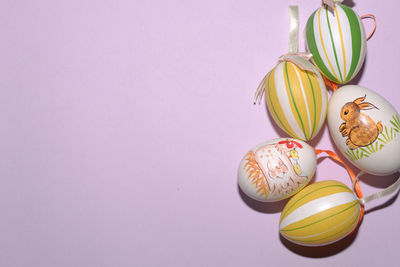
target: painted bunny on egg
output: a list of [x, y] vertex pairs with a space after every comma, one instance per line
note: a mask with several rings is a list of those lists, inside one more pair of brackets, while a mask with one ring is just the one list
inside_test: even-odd
[[360, 97], [356, 99], [352, 102], [347, 103], [342, 107], [340, 116], [344, 122], [340, 125], [339, 130], [343, 137], [348, 137], [346, 143], [349, 148], [354, 149], [361, 147], [367, 146], [375, 141], [380, 133], [382, 132], [383, 126], [380, 120], [377, 123], [367, 115], [360, 112], [362, 110], [369, 110], [374, 108], [378, 109], [376, 106], [368, 102], [364, 102], [366, 95], [364, 97]]

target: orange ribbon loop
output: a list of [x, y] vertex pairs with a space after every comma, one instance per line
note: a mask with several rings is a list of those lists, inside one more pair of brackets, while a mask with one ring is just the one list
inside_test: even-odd
[[372, 14], [365, 14], [367, 15], [363, 15], [362, 14], [361, 19], [369, 18], [374, 20], [374, 27], [372, 31], [368, 37], [366, 39], [367, 41], [372, 37], [376, 30], [376, 17]]

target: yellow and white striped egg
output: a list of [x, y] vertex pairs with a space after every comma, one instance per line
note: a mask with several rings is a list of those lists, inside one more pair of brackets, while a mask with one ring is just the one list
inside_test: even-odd
[[301, 69], [291, 62], [285, 61], [278, 64], [267, 76], [265, 80], [265, 96], [268, 109], [273, 118], [279, 127], [289, 135], [294, 138], [306, 141], [311, 140], [320, 130], [326, 118], [327, 106], [327, 91], [322, 77], [315, 67], [315, 72], [307, 71]]
[[350, 189], [345, 185], [337, 181], [330, 180], [315, 183], [306, 187], [293, 197], [285, 206], [281, 214], [279, 226], [280, 232], [283, 237], [297, 244], [308, 246], [320, 246], [329, 244], [337, 241], [352, 233], [357, 226], [359, 220], [361, 207], [358, 200]]

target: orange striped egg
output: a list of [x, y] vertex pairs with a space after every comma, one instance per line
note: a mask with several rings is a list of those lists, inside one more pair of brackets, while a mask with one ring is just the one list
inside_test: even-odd
[[294, 138], [307, 141], [313, 138], [320, 130], [325, 120], [327, 109], [327, 91], [322, 77], [315, 68], [315, 73], [301, 69], [293, 63], [285, 61], [278, 64], [267, 76], [265, 80], [265, 93], [266, 103], [269, 111], [278, 126], [288, 134]]
[[283, 237], [297, 244], [308, 246], [317, 246], [326, 245], [337, 241], [343, 238], [349, 234], [357, 227], [360, 215], [361, 207], [358, 200], [350, 189], [345, 185], [337, 181], [330, 180], [315, 183], [306, 187], [291, 199], [286, 205], [281, 213], [279, 229]]
[[313, 56], [312, 60], [325, 77], [339, 84], [347, 83], [357, 75], [364, 61], [366, 48], [366, 40], [364, 27], [359, 16], [350, 8], [341, 4], [336, 4], [333, 12], [329, 11], [326, 5], [320, 8], [313, 13], [308, 20], [306, 27], [306, 45], [307, 49]]
[[240, 163], [238, 171], [238, 183], [241, 189], [245, 194], [254, 199], [259, 201], [268, 202], [276, 201], [290, 197], [306, 186], [314, 174], [317, 162], [314, 148], [302, 141], [289, 138], [278, 138], [264, 142], [252, 148], [243, 158]]

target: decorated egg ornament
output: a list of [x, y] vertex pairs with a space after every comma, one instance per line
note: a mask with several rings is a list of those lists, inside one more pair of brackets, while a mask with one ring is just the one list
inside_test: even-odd
[[308, 246], [317, 246], [326, 245], [337, 241], [343, 238], [349, 234], [357, 227], [359, 220], [361, 207], [358, 200], [352, 191], [345, 185], [337, 181], [324, 181], [317, 182], [306, 187], [288, 201], [281, 214], [279, 225], [279, 229], [282, 236], [291, 241], [297, 244]]
[[[315, 68], [315, 72], [307, 71], [300, 68], [291, 62], [285, 61], [278, 64], [267, 76], [265, 80], [265, 97], [267, 106], [269, 111], [277, 125], [289, 135], [295, 138], [307, 141], [313, 138], [320, 130], [325, 120], [327, 109], [327, 91], [322, 77]], [[306, 62], [311, 66], [313, 64]]]
[[390, 103], [378, 94], [368, 89], [354, 85], [346, 85], [339, 89], [331, 96], [328, 107], [328, 124], [330, 133], [336, 145], [346, 158], [352, 162], [355, 166], [364, 171], [376, 175], [388, 175], [398, 171], [400, 168], [400, 160], [399, 156], [400, 146], [400, 120], [399, 115]]
[[[243, 193], [255, 200], [266, 202], [273, 202], [291, 197], [282, 211], [279, 223], [280, 234], [287, 240], [303, 246], [324, 246], [335, 242], [344, 238], [356, 230], [363, 218], [366, 203], [394, 193], [400, 188], [400, 179], [386, 188], [365, 197], [359, 183], [359, 178], [366, 173], [378, 175], [388, 175], [400, 170], [400, 116], [389, 102], [376, 93], [360, 86], [350, 85], [337, 89], [337, 83], [346, 83], [356, 75], [364, 62], [366, 46], [365, 32], [361, 20], [352, 9], [341, 4], [342, 0], [323, 0], [324, 6], [314, 12], [307, 22], [306, 31], [307, 49], [313, 54], [298, 52], [298, 6], [289, 6], [290, 20], [289, 52], [281, 56], [273, 69], [266, 74], [258, 87], [253, 99], [254, 103], [260, 102], [264, 93], [267, 107], [272, 117], [279, 127], [293, 138], [279, 138], [264, 142], [250, 149], [240, 161], [238, 172], [238, 184]], [[307, 186], [316, 171], [317, 157], [323, 152], [339, 164], [345, 167], [352, 182], [352, 189], [340, 182], [332, 180], [317, 182]], [[313, 148], [305, 142], [316, 136], [328, 115], [329, 132], [339, 150], [356, 166], [362, 170], [356, 174], [334, 151]], [[328, 102], [325, 81], [335, 91]], [[375, 19], [374, 15], [370, 14], [362, 16]]]
[[316, 166], [316, 155], [313, 148], [306, 143], [302, 141], [289, 138], [278, 138], [260, 144], [251, 149], [243, 158], [240, 163], [238, 171], [238, 183], [243, 192], [250, 197], [256, 200], [267, 202], [276, 201], [287, 198], [296, 193], [306, 185], [314, 174]]
[[316, 65], [323, 75], [332, 81], [341, 84], [347, 83], [354, 78], [359, 71], [364, 61], [366, 49], [366, 38], [364, 28], [360, 18], [351, 8], [341, 4], [336, 3], [333, 10], [324, 5], [313, 13], [308, 20], [306, 27], [306, 44], [307, 50], [313, 55], [312, 62]]
[[289, 52], [279, 58], [278, 63], [264, 78], [257, 89], [254, 100], [255, 103], [260, 100], [264, 92], [267, 107], [272, 117], [278, 126], [289, 135], [294, 138], [306, 141], [310, 140], [317, 135], [325, 120], [327, 109], [327, 93], [324, 81], [318, 69], [310, 62], [311, 56], [310, 54], [298, 52], [298, 10], [297, 6], [289, 7], [291, 23], [291, 27], [289, 41]]

